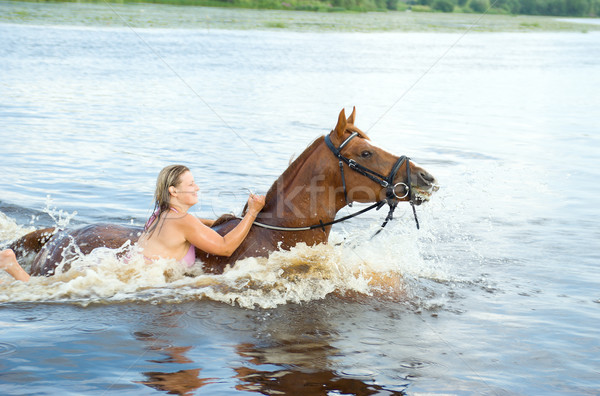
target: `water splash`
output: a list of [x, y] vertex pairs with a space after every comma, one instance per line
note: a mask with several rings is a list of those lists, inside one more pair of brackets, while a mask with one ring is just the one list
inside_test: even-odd
[[70, 224], [72, 219], [77, 215], [76, 211], [69, 213], [61, 209], [60, 210], [53, 206], [53, 200], [50, 195], [47, 195], [45, 205], [43, 212], [50, 216], [53, 221], [55, 227], [61, 230], [67, 228]]
[[[174, 260], [158, 260], [148, 264], [135, 246], [127, 244], [119, 249], [98, 248], [87, 255], [81, 254], [76, 246], [68, 247], [75, 253], [75, 258], [60, 264], [53, 277], [34, 277], [27, 283], [13, 281], [4, 273], [0, 274], [0, 302], [30, 301], [63, 302], [79, 304], [127, 302], [174, 303], [191, 300], [208, 299], [246, 308], [273, 308], [284, 304], [305, 302], [322, 299], [331, 294], [343, 296], [364, 296], [368, 298], [393, 299], [402, 302], [420, 300], [424, 294], [421, 279], [447, 280], [455, 276], [450, 271], [434, 261], [423, 259], [418, 240], [424, 235], [402, 225], [393, 227], [371, 240], [370, 236], [378, 225], [374, 223], [372, 227], [348, 233], [331, 233], [330, 244], [311, 246], [301, 243], [289, 251], [275, 251], [267, 258], [249, 258], [239, 261], [219, 276], [202, 272], [201, 262], [189, 270]], [[67, 224], [74, 215], [65, 215], [61, 212], [53, 212], [57, 224]]]
[[4, 213], [0, 212], [0, 241], [9, 242], [18, 238], [26, 234], [35, 230], [35, 227], [31, 226], [24, 226], [18, 225], [14, 219], [8, 217]]

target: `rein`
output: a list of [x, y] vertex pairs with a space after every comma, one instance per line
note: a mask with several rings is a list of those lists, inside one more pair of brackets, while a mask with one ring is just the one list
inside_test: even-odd
[[[335, 156], [338, 158], [344, 192], [344, 197], [347, 205], [352, 207], [352, 202], [348, 201], [344, 170], [344, 162], [351, 169], [379, 184], [386, 189], [386, 197], [370, 206], [359, 211], [341, 218], [324, 223], [319, 219], [319, 224], [303, 227], [282, 227], [265, 224], [255, 221], [253, 224], [267, 229], [281, 231], [303, 231], [321, 228], [325, 233], [325, 227], [342, 222], [367, 212], [373, 209], [379, 210], [386, 202], [389, 206], [389, 211], [381, 227], [372, 237], [376, 236], [386, 226], [389, 221], [393, 219], [393, 214], [399, 202], [393, 198], [402, 199], [408, 196], [412, 207], [417, 229], [420, 228], [413, 199], [412, 192], [410, 185], [410, 159], [404, 155], [398, 158], [387, 177], [359, 164], [354, 160], [341, 155], [341, 151], [354, 137], [358, 136], [358, 132], [353, 132], [349, 137], [336, 148], [331, 141], [329, 135], [325, 135], [325, 143]], [[407, 178], [407, 183], [401, 182], [393, 184], [393, 181], [398, 171], [403, 164], [406, 164]], [[405, 194], [401, 197], [395, 192], [397, 186], [403, 186], [405, 190]]]

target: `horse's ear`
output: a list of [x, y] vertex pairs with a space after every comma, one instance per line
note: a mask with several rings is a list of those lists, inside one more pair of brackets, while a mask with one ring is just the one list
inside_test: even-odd
[[348, 118], [346, 123], [354, 125], [355, 123], [355, 117], [356, 109], [357, 108], [353, 107], [353, 110], [350, 116]]
[[337, 124], [334, 130], [336, 134], [337, 137], [341, 139], [341, 138], [345, 132], [347, 124], [345, 113], [345, 109], [342, 109], [339, 115]]

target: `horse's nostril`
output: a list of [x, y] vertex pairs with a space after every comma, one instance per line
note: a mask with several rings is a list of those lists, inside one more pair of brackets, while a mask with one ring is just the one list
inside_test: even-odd
[[419, 174], [420, 178], [429, 184], [432, 184], [435, 180], [435, 178], [430, 174], [424, 171], [420, 171]]

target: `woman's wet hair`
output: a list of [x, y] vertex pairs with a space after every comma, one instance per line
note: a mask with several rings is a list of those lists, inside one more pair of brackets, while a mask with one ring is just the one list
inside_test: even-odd
[[157, 178], [154, 196], [155, 205], [152, 213], [144, 228], [145, 232], [152, 234], [160, 221], [154, 221], [159, 219], [164, 212], [170, 210], [170, 197], [169, 186], [177, 187], [181, 182], [181, 176], [186, 172], [190, 171], [188, 167], [183, 165], [169, 165], [161, 170]]

